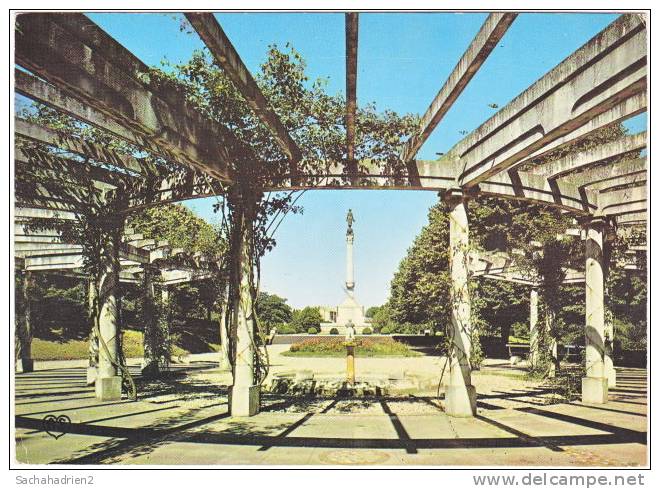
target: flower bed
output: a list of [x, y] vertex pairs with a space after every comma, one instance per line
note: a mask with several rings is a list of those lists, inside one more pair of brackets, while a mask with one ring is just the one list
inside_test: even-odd
[[[419, 353], [412, 350], [406, 345], [391, 338], [387, 337], [379, 337], [377, 338], [357, 338], [355, 341], [355, 354], [358, 356], [402, 356], [406, 357], [419, 356]], [[289, 351], [283, 353], [283, 355], [290, 356], [317, 356], [321, 357], [334, 356], [340, 357], [346, 355], [345, 338], [322, 339], [318, 338], [313, 338], [291, 344]]]

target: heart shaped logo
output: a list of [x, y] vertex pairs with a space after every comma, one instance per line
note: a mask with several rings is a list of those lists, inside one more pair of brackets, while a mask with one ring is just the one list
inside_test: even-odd
[[66, 426], [71, 424], [71, 421], [69, 417], [65, 415], [61, 415], [57, 416], [51, 414], [44, 417], [42, 421], [43, 430], [51, 436], [56, 439], [58, 439], [63, 436], [66, 432]]

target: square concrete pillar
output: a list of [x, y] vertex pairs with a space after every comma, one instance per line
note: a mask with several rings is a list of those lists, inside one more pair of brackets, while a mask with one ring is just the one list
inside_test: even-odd
[[603, 218], [595, 218], [586, 223], [586, 239], [585, 296], [585, 315], [586, 375], [582, 380], [582, 402], [593, 404], [602, 404], [608, 401], [608, 381], [605, 370], [605, 360], [608, 348], [605, 339], [604, 265], [603, 252], [603, 237], [606, 224]]
[[471, 366], [470, 359], [472, 338], [471, 319], [471, 306], [469, 288], [469, 233], [466, 197], [460, 189], [451, 189], [444, 194], [443, 198], [448, 208], [450, 229], [449, 258], [451, 278], [451, 328], [450, 333], [451, 343], [448, 355], [449, 377], [445, 392], [445, 411], [448, 415], [458, 417], [471, 417], [476, 415], [476, 390], [471, 384]]
[[530, 292], [530, 317], [529, 321], [530, 329], [530, 338], [529, 363], [531, 368], [537, 367], [538, 359], [538, 305], [538, 288], [532, 288]]
[[246, 417], [258, 414], [260, 405], [260, 385], [248, 386], [243, 386], [235, 385], [230, 387], [229, 396], [230, 415], [234, 417]]
[[104, 270], [99, 280], [98, 286], [99, 294], [98, 317], [99, 349], [99, 360], [97, 368], [97, 377], [95, 381], [96, 399], [103, 401], [121, 399], [121, 390], [122, 380], [118, 374], [117, 365], [119, 361], [119, 327], [118, 323], [120, 302], [118, 295], [119, 273], [120, 264], [119, 259], [119, 251], [120, 233], [110, 233], [105, 244], [107, 250], [104, 256]]
[[118, 376], [114, 376], [112, 377], [96, 378], [95, 385], [95, 391], [96, 399], [103, 401], [110, 401], [121, 400], [122, 377]]
[[34, 371], [34, 363], [31, 352], [32, 339], [32, 333], [31, 292], [33, 280], [32, 272], [21, 270], [17, 270], [17, 275], [21, 277], [21, 286], [20, 295], [16, 296], [22, 300], [17, 301], [15, 324], [15, 369], [16, 373], [26, 373]]
[[233, 265], [237, 267], [236, 273], [231, 275], [236, 282], [233, 287], [237, 294], [230, 299], [234, 301], [234, 308], [235, 313], [232, 319], [236, 329], [235, 362], [233, 372], [234, 381], [230, 391], [229, 402], [229, 408], [231, 415], [236, 417], [253, 416], [259, 412], [260, 400], [260, 386], [255, 378], [255, 357], [256, 349], [255, 326], [253, 314], [253, 304], [252, 289], [250, 279], [253, 273], [251, 257], [248, 245], [252, 228], [253, 216], [239, 205], [233, 216], [236, 220], [234, 224], [235, 228], [241, 230], [241, 234], [236, 241], [238, 246], [234, 253], [238, 258]]

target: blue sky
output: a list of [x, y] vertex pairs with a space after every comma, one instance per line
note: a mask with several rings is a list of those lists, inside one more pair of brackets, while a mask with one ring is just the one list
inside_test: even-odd
[[[391, 276], [416, 235], [427, 220], [428, 208], [437, 201], [436, 193], [415, 191], [316, 191], [308, 191], [298, 202], [305, 207], [303, 215], [289, 216], [278, 230], [276, 249], [264, 258], [262, 268], [262, 289], [283, 296], [295, 307], [322, 304], [338, 304], [343, 297], [345, 213], [351, 207], [355, 215], [356, 298], [366, 306], [377, 305], [386, 301]], [[406, 112], [423, 113], [486, 18], [482, 13], [451, 14], [447, 13], [365, 13], [360, 15], [358, 66], [358, 103], [376, 101], [378, 108]], [[487, 104], [496, 103], [501, 107], [614, 20], [615, 14], [521, 14], [421, 150], [419, 158], [435, 158], [435, 152], [445, 152], [463, 137], [460, 131], [471, 131], [495, 112]], [[333, 13], [223, 13], [216, 16], [250, 71], [256, 71], [265, 59], [268, 44], [275, 43], [282, 47], [289, 41], [307, 61], [309, 78], [327, 77], [329, 92], [344, 92], [344, 15]], [[197, 35], [179, 32], [179, 21], [170, 14], [95, 14], [88, 16], [147, 64], [156, 66], [165, 56], [172, 62], [186, 61], [194, 50], [203, 46]], [[217, 220], [211, 209], [213, 198], [187, 202], [190, 208], [209, 221]], [[645, 128], [645, 117], [638, 117], [629, 124], [634, 133]]]

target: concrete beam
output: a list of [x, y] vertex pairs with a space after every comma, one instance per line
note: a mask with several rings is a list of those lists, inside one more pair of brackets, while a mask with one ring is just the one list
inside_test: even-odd
[[647, 172], [644, 170], [633, 173], [631, 173], [616, 177], [611, 178], [606, 180], [602, 180], [596, 183], [591, 183], [584, 185], [584, 187], [601, 193], [612, 191], [623, 187], [644, 186], [647, 184]]
[[354, 181], [358, 168], [357, 162], [355, 160], [356, 115], [357, 105], [357, 68], [358, 44], [359, 14], [355, 12], [345, 13], [346, 47], [346, 114], [345, 118], [346, 132], [347, 156], [347, 169], [352, 181]]
[[33, 100], [60, 111], [90, 125], [107, 132], [124, 140], [137, 145], [155, 153], [159, 153], [159, 149], [148, 140], [134, 133], [103, 113], [73, 97], [69, 96], [66, 92], [26, 72], [16, 69], [14, 73], [15, 81], [15, 91]]
[[186, 102], [183, 94], [172, 87], [162, 89], [143, 79], [149, 73], [149, 68], [82, 14], [27, 13], [18, 15], [16, 37], [16, 62], [84, 103], [105, 114], [116, 123], [125, 127], [145, 138], [150, 138], [167, 160], [185, 162], [217, 178], [228, 180], [232, 151], [245, 150], [227, 129], [204, 118]]
[[599, 195], [599, 208], [597, 214], [605, 216], [612, 216], [620, 214], [627, 214], [632, 212], [636, 213], [647, 209], [647, 187], [645, 186], [626, 188], [626, 189], [604, 192]]
[[25, 257], [25, 269], [33, 271], [39, 270], [66, 269], [75, 269], [82, 268], [83, 264], [82, 255], [66, 251], [65, 254], [54, 254], [46, 256], [33, 256]]
[[[383, 189], [445, 191], [455, 186], [456, 177], [459, 172], [458, 164], [442, 161], [416, 160], [415, 164], [407, 166], [416, 168], [414, 174], [393, 175], [385, 173], [367, 161], [360, 162], [361, 167], [365, 167], [367, 171], [359, 176], [352, 182], [346, 181], [346, 175], [339, 166], [329, 168], [328, 172], [311, 177], [306, 177], [296, 187], [273, 185], [263, 191], [275, 191], [287, 189], [343, 189], [378, 190]], [[589, 190], [582, 192], [574, 183], [563, 181], [551, 184], [545, 177], [524, 172], [512, 172], [511, 174], [503, 173], [491, 178], [480, 186], [481, 193], [501, 197], [550, 205], [576, 213], [591, 213], [597, 207], [597, 193]]]
[[590, 190], [580, 190], [574, 183], [563, 181], [550, 181], [544, 176], [526, 172], [508, 171], [490, 177], [479, 186], [479, 190], [482, 194], [548, 204], [573, 212], [583, 214], [591, 213], [596, 210], [598, 203], [598, 193]]
[[[154, 174], [156, 170], [132, 156], [119, 153], [101, 145], [89, 141], [85, 141], [71, 136], [66, 136], [47, 127], [38, 125], [24, 119], [15, 118], [15, 133], [20, 136], [29, 140], [55, 147], [101, 162], [140, 174]], [[130, 175], [124, 172], [124, 176]]]
[[172, 285], [182, 283], [187, 283], [204, 280], [212, 278], [213, 274], [208, 270], [182, 270], [180, 269], [176, 270], [161, 270], [161, 278], [164, 285]]
[[616, 221], [617, 225], [646, 225], [648, 220], [648, 215], [646, 211], [639, 212], [620, 215], [616, 215]]
[[291, 164], [291, 172], [294, 176], [298, 171], [298, 163], [302, 157], [300, 150], [279, 118], [273, 110], [232, 44], [212, 13], [197, 13], [189, 12], [184, 14], [208, 48], [215, 60], [222, 68], [232, 81], [257, 117], [264, 123], [271, 133], [279, 146], [289, 159]]
[[491, 13], [482, 26], [421, 119], [419, 131], [406, 142], [401, 154], [401, 158], [404, 162], [413, 161], [421, 148], [430, 135], [454, 103], [504, 35], [518, 14], [514, 13]]
[[528, 157], [554, 141], [589, 123], [593, 119], [619, 105], [627, 99], [646, 91], [647, 42], [645, 26], [637, 16], [624, 14], [520, 95], [486, 122], [460, 142], [444, 157], [444, 161], [460, 162], [463, 169], [457, 181], [464, 187], [473, 187]]
[[522, 285], [535, 286], [539, 285], [537, 281], [530, 280], [517, 275], [503, 274], [505, 275], [495, 274], [486, 274], [478, 277], [494, 280], [501, 281], [509, 283], [516, 283]]
[[644, 112], [647, 110], [647, 97], [646, 92], [640, 92], [595, 117], [585, 124], [563, 136], [556, 139], [514, 165], [513, 167], [524, 166], [543, 156], [546, 156], [556, 150], [567, 147], [600, 129], [611, 124], [618, 123]]
[[576, 185], [580, 188], [588, 188], [592, 190], [601, 190], [609, 187], [611, 182], [619, 179], [646, 173], [647, 164], [646, 157], [622, 161], [612, 164], [605, 165], [572, 175], [566, 176], [566, 180]]
[[596, 165], [604, 163], [613, 158], [620, 157], [628, 153], [642, 150], [646, 147], [647, 136], [645, 131], [637, 134], [626, 136], [618, 140], [608, 143], [600, 145], [582, 152], [569, 154], [560, 159], [536, 166], [530, 170], [531, 173], [543, 175], [550, 179], [554, 179], [562, 177], [577, 171], [584, 170]]
[[73, 220], [77, 219], [75, 213], [48, 209], [36, 208], [14, 207], [14, 215], [15, 219], [28, 219], [35, 218], [42, 219], [46, 218], [61, 219]]
[[37, 178], [41, 183], [66, 183], [77, 188], [82, 185], [82, 179], [72, 176], [72, 170], [76, 171], [79, 175], [83, 174], [92, 181], [110, 188], [116, 188], [119, 183], [130, 176], [123, 174], [119, 174], [103, 166], [60, 156], [39, 149], [21, 148], [16, 147], [15, 152], [15, 175], [30, 175]]

